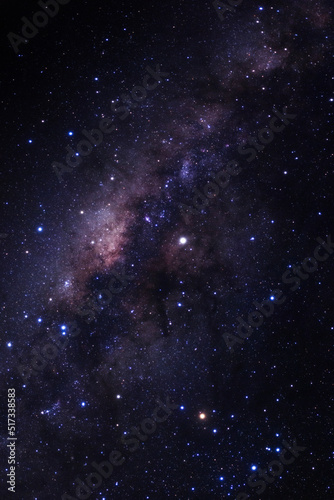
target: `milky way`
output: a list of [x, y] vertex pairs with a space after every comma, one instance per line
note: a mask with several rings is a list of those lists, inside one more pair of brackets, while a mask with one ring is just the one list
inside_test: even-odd
[[[167, 421], [115, 478], [106, 480], [90, 498], [160, 498], [195, 499], [236, 498], [239, 491], [246, 491], [248, 474], [274, 459], [267, 452], [281, 446], [282, 440], [297, 436], [307, 447], [308, 458], [284, 474], [290, 497], [279, 479], [268, 487], [268, 498], [308, 498], [307, 484], [314, 498], [327, 498], [327, 481], [306, 474], [329, 453], [324, 440], [316, 447], [312, 437], [324, 415], [323, 400], [317, 401], [316, 380], [328, 375], [314, 369], [323, 352], [313, 345], [312, 329], [327, 349], [330, 309], [329, 267], [280, 313], [268, 321], [232, 356], [223, 340], [224, 331], [235, 332], [238, 316], [250, 313], [253, 301], [269, 299], [285, 270], [308, 255], [316, 237], [331, 233], [329, 107], [333, 101], [329, 68], [332, 12], [326, 0], [241, 4], [222, 22], [211, 3], [192, 6], [182, 3], [144, 5], [138, 1], [133, 4], [67, 5], [58, 16], [9, 63], [13, 75], [4, 106], [6, 134], [12, 153], [4, 171], [9, 186], [5, 193], [2, 231], [11, 234], [2, 244], [4, 263], [2, 303], [4, 388], [17, 388], [20, 469], [17, 480], [18, 498], [58, 499], [66, 492], [74, 497], [75, 477], [89, 474], [91, 461], [102, 459], [124, 431], [137, 424], [153, 410], [155, 398], [169, 395], [178, 407]], [[51, 164], [66, 157], [66, 145], [75, 149], [84, 129], [95, 129], [103, 118], [112, 118], [116, 129], [59, 183]], [[23, 381], [18, 366], [31, 366], [34, 348], [39, 352], [51, 333], [66, 340], [74, 320], [80, 332], [38, 373]], [[240, 149], [286, 107], [296, 118], [249, 162]], [[137, 106], [127, 103], [130, 115], [121, 121], [114, 104], [142, 82], [147, 64], [169, 74]], [[207, 200], [202, 193], [212, 179], [234, 161], [241, 170]], [[15, 27], [15, 13], [8, 11], [8, 21]], [[27, 72], [27, 85], [19, 83]], [[317, 296], [319, 310], [311, 302]]]

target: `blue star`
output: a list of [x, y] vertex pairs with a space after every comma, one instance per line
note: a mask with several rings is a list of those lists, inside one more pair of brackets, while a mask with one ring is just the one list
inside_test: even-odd
[[68, 134], [69, 136], [73, 136], [73, 132], [71, 131], [69, 131]]
[[38, 227], [37, 231], [38, 229], [38, 232], [42, 232], [43, 231], [43, 227], [39, 226], [41, 227]]
[[253, 471], [257, 469], [257, 468], [254, 464], [251, 468]]

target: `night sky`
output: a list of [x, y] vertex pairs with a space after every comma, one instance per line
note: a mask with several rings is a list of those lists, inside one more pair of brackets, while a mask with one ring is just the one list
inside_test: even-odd
[[[333, 473], [333, 359], [331, 351], [334, 325], [333, 109], [333, 6], [330, 0], [251, 1], [191, 2], [60, 0], [43, 9], [42, 2], [10, 0], [0, 2], [1, 57], [1, 225], [0, 229], [1, 281], [1, 498], [24, 500], [76, 499], [105, 500], [201, 500], [218, 499], [319, 500], [334, 499]], [[7, 397], [9, 387], [16, 393], [15, 492], [8, 490]]]

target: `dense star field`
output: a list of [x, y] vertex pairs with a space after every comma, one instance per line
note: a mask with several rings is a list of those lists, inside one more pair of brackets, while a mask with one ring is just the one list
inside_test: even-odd
[[[2, 69], [0, 85], [2, 110], [1, 219], [1, 390], [2, 498], [25, 500], [75, 499], [108, 500], [206, 500], [213, 499], [324, 500], [334, 498], [332, 474], [333, 448], [332, 373], [334, 245], [333, 190], [333, 6], [330, 0], [176, 2], [44, 0], [40, 2], [17, 0], [0, 4]], [[9, 389], [15, 389], [15, 437], [7, 427]]]

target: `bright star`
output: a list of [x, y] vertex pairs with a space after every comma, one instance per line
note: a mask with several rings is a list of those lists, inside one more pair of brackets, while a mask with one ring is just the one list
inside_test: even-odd
[[252, 470], [256, 470], [257, 468], [254, 464], [251, 468]]
[[179, 240], [179, 242], [182, 246], [183, 245], [187, 243], [187, 239], [185, 237], [181, 237]]
[[38, 232], [42, 232], [43, 230], [43, 228], [42, 227], [38, 227]]

